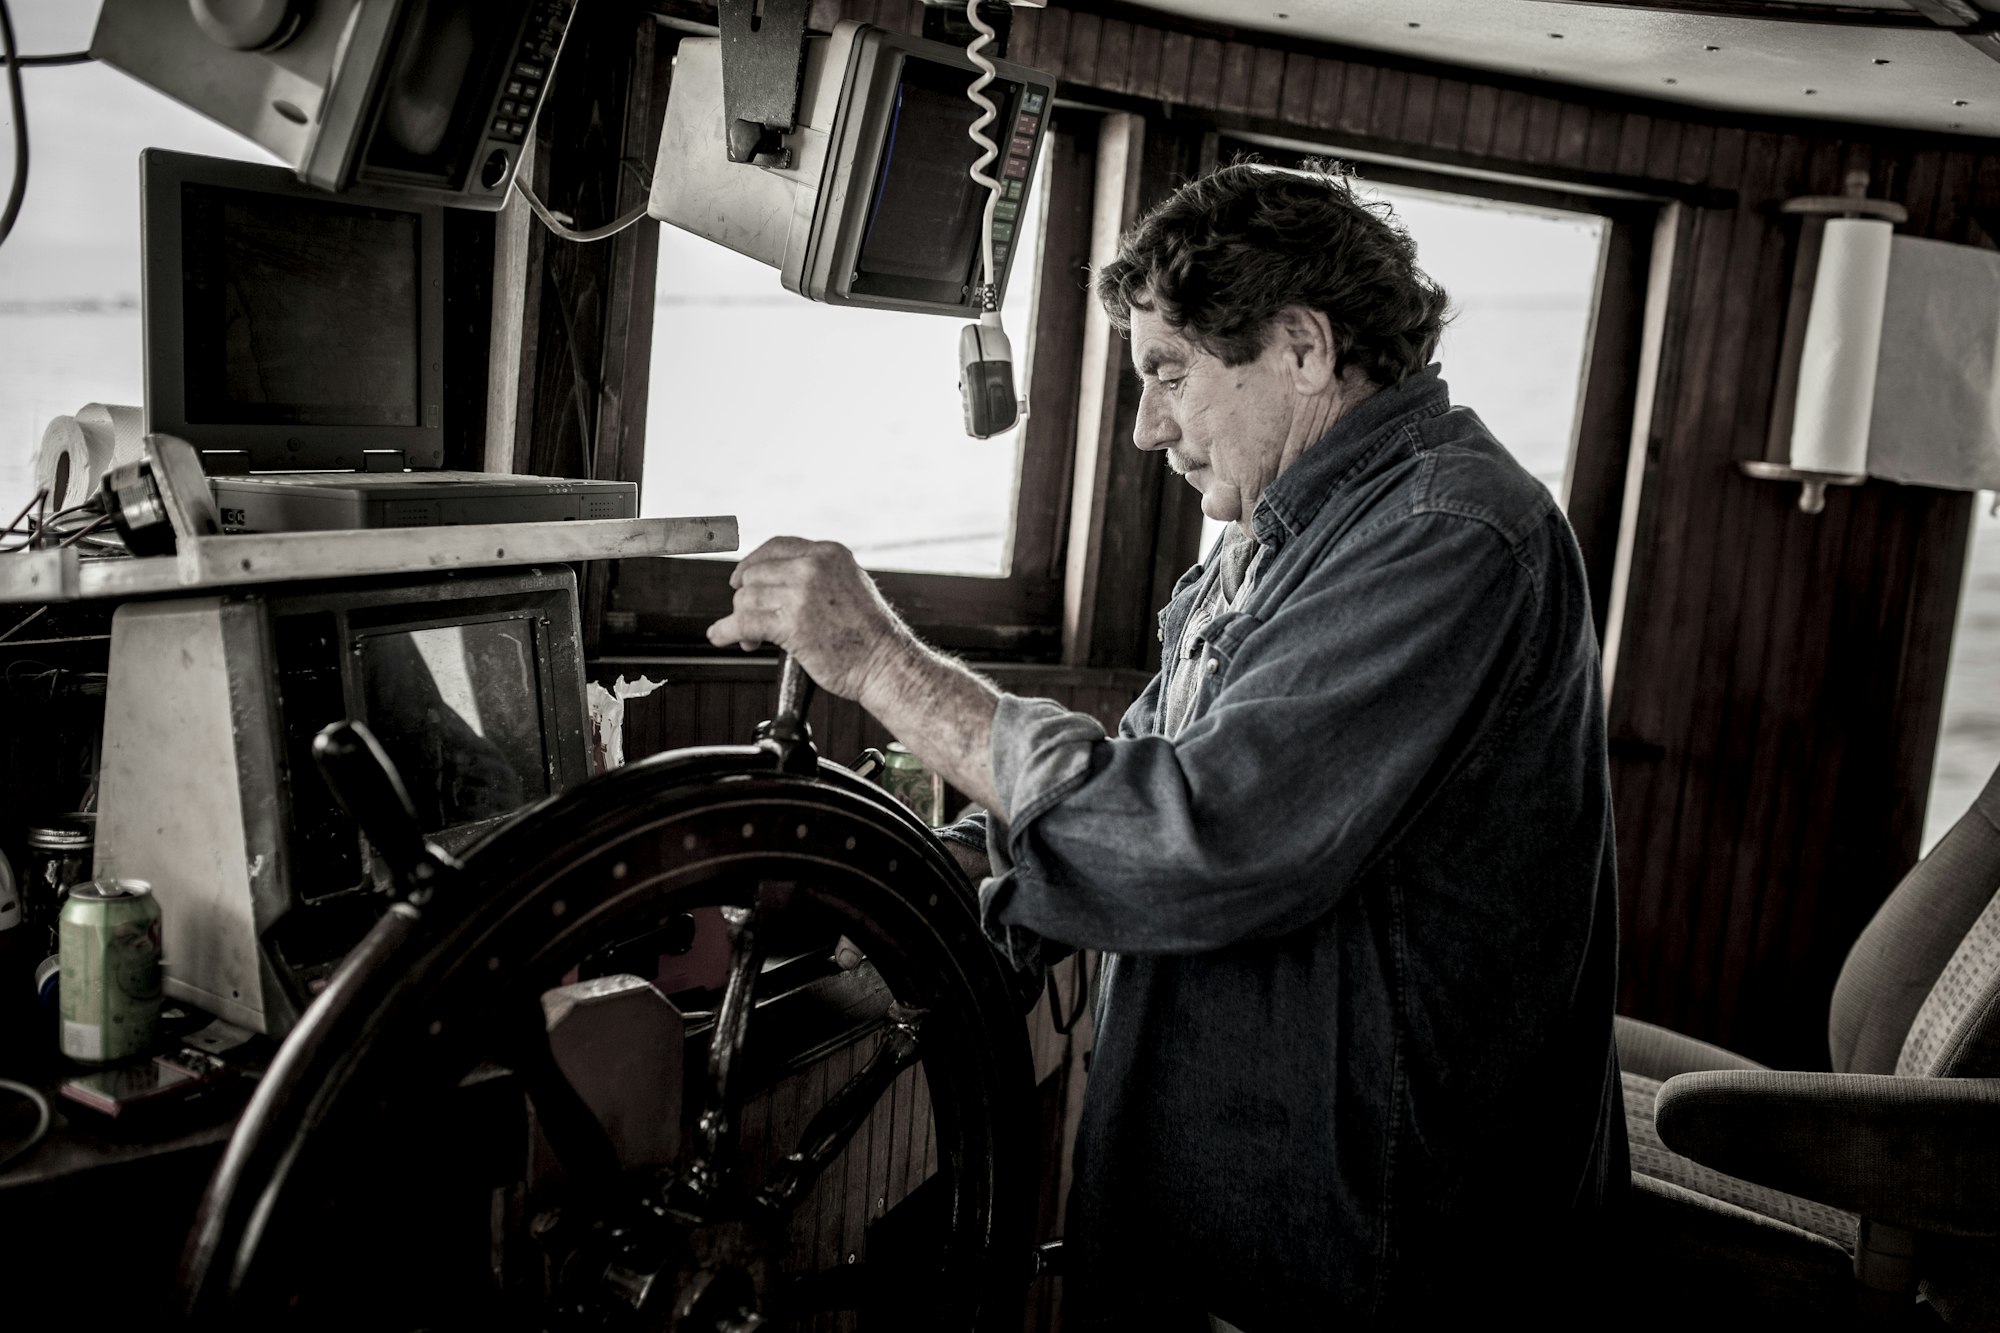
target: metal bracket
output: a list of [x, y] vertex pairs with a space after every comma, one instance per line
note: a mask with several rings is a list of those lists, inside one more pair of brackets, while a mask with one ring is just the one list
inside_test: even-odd
[[810, 0], [719, 0], [718, 11], [727, 153], [729, 161], [784, 168], [791, 166], [791, 152], [781, 146], [778, 137], [796, 128], [804, 59], [804, 40]]

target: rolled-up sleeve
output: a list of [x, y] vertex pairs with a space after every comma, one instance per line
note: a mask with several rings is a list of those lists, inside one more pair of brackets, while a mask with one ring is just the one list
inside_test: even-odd
[[1131, 953], [1192, 953], [1290, 932], [1327, 913], [1404, 818], [1442, 778], [1440, 755], [1477, 756], [1475, 729], [1520, 675], [1524, 621], [1540, 598], [1535, 561], [1483, 520], [1452, 513], [1416, 512], [1350, 537], [1263, 618], [1243, 616], [1216, 637], [1211, 698], [1177, 736], [1108, 734], [1094, 720], [1047, 700], [1004, 697], [993, 722], [995, 788], [1008, 819], [991, 830], [995, 875], [981, 889], [987, 932], [1020, 962], [1044, 951], [1042, 941]]

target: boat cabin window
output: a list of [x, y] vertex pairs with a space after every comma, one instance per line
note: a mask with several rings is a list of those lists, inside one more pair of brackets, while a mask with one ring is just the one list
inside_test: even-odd
[[[1023, 426], [982, 441], [966, 437], [957, 379], [960, 320], [815, 303], [783, 289], [777, 271], [691, 233], [662, 226], [653, 338], [642, 515], [739, 514], [742, 552], [780, 534], [842, 541], [870, 568], [991, 577], [1008, 575]], [[1017, 391], [1026, 391], [1046, 179], [1036, 180], [1002, 312], [1015, 352]]]
[[1998, 497], [1990, 491], [1975, 496], [1975, 516], [1954, 634], [1924, 827], [1923, 850], [1926, 854], [1965, 811], [2000, 762], [2000, 516], [1992, 512]]
[[[149, 146], [266, 163], [274, 160], [251, 142], [107, 66], [89, 63], [23, 70], [32, 152], [27, 202], [0, 256], [0, 433], [18, 445], [0, 451], [0, 508], [9, 518], [33, 497], [36, 447], [49, 420], [90, 403], [143, 404], [139, 153]], [[96, 5], [13, 4], [19, 48], [25, 52], [73, 51], [88, 47], [96, 15]], [[11, 139], [4, 168], [11, 171]]]

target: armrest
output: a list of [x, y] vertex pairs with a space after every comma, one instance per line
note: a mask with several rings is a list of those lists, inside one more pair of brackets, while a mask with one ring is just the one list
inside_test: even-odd
[[1619, 1015], [1614, 1018], [1616, 1047], [1621, 1070], [1662, 1082], [1678, 1074], [1701, 1071], [1733, 1069], [1765, 1069], [1763, 1065], [1726, 1049], [1642, 1020]]
[[1755, 1070], [1730, 1070], [1683, 1074], [1666, 1081], [1657, 1098], [1656, 1126], [1665, 1145], [1719, 1171], [1897, 1226], [1937, 1233], [1974, 1236], [2000, 1234], [2000, 1078], [1959, 1079]]

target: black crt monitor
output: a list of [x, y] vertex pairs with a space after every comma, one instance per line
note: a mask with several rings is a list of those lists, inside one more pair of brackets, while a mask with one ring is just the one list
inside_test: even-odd
[[267, 601], [278, 752], [289, 779], [282, 792], [292, 904], [268, 938], [289, 972], [326, 965], [352, 947], [380, 907], [369, 885], [386, 885], [388, 873], [327, 789], [312, 757], [312, 740], [324, 726], [346, 717], [365, 723], [398, 770], [426, 835], [456, 853], [527, 807], [589, 777], [584, 687], [573, 573], [560, 569], [441, 579], [425, 586], [399, 582], [273, 597]]
[[103, 0], [91, 46], [92, 55], [257, 143], [294, 169], [299, 180], [329, 191], [392, 190], [403, 198], [488, 210], [503, 208], [564, 43], [575, 0], [140, 0]]
[[[981, 152], [968, 133], [981, 111], [966, 95], [976, 71], [959, 47], [876, 29], [864, 29], [854, 43], [814, 220], [814, 234], [806, 262], [808, 294], [832, 303], [960, 311], [981, 277], [981, 228], [989, 191], [971, 178], [970, 168]], [[997, 60], [998, 75], [983, 91], [998, 113], [984, 131], [999, 151], [986, 170], [1002, 183], [995, 213], [995, 282], [1003, 292], [1012, 267], [1013, 244], [1042, 142], [1054, 84], [1049, 75]]]
[[[807, 37], [797, 127], [772, 151], [747, 164], [727, 157], [720, 40], [684, 38], [679, 45], [649, 200], [650, 215], [779, 269], [783, 287], [817, 302], [978, 318], [983, 216], [990, 192], [969, 174], [981, 151], [968, 134], [981, 111], [966, 95], [978, 72], [961, 47], [842, 19], [831, 34]], [[995, 77], [985, 90], [997, 117], [985, 130], [999, 154], [986, 168], [1002, 185], [995, 207], [994, 281], [1004, 294], [1051, 110], [1054, 76], [997, 59]]]
[[146, 430], [184, 437], [201, 452], [209, 471], [437, 468], [443, 463], [443, 212], [440, 206], [357, 192], [335, 197], [301, 184], [282, 168], [147, 148], [141, 156]]

